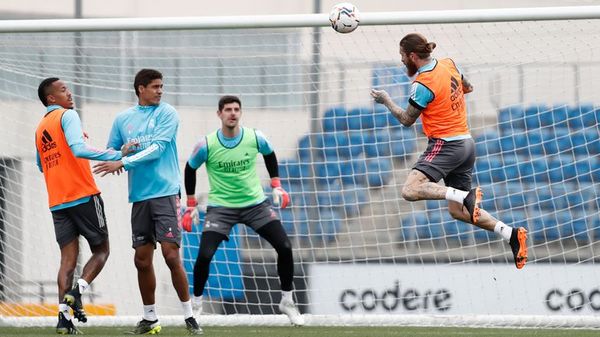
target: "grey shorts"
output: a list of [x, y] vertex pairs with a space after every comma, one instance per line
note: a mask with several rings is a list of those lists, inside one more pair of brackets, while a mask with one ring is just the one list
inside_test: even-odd
[[84, 236], [88, 242], [90, 246], [96, 246], [108, 239], [108, 230], [106, 224], [106, 220], [103, 201], [100, 195], [92, 195], [89, 201], [75, 206], [51, 212], [53, 218], [56, 240], [61, 248], [75, 239], [80, 235]]
[[156, 242], [171, 242], [180, 246], [181, 240], [181, 230], [179, 227], [179, 211], [180, 200], [178, 195], [169, 196], [150, 199], [133, 203], [131, 216], [132, 232], [132, 247], [135, 248], [151, 242], [156, 248]]
[[468, 192], [471, 188], [472, 178], [472, 172], [475, 161], [475, 145], [472, 138], [461, 140], [451, 141], [447, 141], [437, 138], [430, 138], [427, 149], [420, 157], [413, 168], [423, 173], [433, 182], [437, 182], [444, 178], [445, 185]]
[[238, 223], [242, 223], [250, 227], [256, 231], [265, 225], [275, 220], [279, 220], [277, 213], [271, 207], [271, 202], [267, 199], [259, 204], [242, 208], [216, 207], [207, 206], [206, 220], [204, 226], [203, 231], [211, 231], [221, 233], [229, 238], [229, 234], [234, 225]]

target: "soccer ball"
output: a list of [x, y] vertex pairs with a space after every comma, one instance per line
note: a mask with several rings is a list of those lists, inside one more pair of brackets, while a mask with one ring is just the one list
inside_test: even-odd
[[329, 18], [332, 28], [336, 31], [340, 33], [349, 33], [353, 31], [358, 27], [359, 23], [359, 12], [357, 8], [353, 4], [349, 3], [340, 3], [333, 6]]

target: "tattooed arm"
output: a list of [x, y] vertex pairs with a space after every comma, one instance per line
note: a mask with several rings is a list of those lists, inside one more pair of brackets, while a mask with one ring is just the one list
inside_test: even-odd
[[371, 89], [371, 95], [377, 103], [385, 105], [390, 111], [395, 118], [403, 125], [407, 127], [413, 125], [420, 115], [421, 111], [409, 104], [406, 110], [403, 109], [394, 103], [388, 93], [384, 90], [379, 90]]

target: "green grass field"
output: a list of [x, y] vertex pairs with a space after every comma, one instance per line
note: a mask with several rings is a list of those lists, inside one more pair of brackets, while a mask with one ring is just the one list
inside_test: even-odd
[[[210, 337], [230, 336], [285, 337], [317, 336], [332, 337], [365, 336], [381, 337], [392, 336], [471, 336], [482, 337], [491, 336], [498, 337], [502, 336], [519, 337], [523, 336], [568, 337], [599, 336], [600, 330], [569, 330], [547, 329], [504, 329], [460, 328], [426, 328], [404, 327], [304, 327], [300, 328], [288, 327], [205, 327], [204, 335]], [[21, 336], [57, 336], [53, 328], [5, 328], [0, 329], [2, 337]], [[129, 329], [125, 327], [90, 327], [82, 329], [85, 335], [92, 336], [123, 336]], [[161, 336], [187, 336], [186, 330], [182, 327], [163, 327]]]

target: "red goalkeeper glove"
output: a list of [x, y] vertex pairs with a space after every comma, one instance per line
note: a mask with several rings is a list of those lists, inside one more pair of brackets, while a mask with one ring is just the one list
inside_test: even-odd
[[192, 227], [194, 223], [199, 223], [198, 208], [197, 210], [198, 203], [195, 197], [188, 197], [187, 202], [187, 206], [181, 219], [181, 226], [185, 231], [190, 232], [192, 231]]
[[276, 206], [280, 206], [282, 209], [287, 207], [289, 203], [290, 199], [289, 195], [281, 186], [280, 178], [276, 177], [271, 179], [271, 184], [273, 196], [273, 204]]

